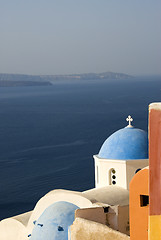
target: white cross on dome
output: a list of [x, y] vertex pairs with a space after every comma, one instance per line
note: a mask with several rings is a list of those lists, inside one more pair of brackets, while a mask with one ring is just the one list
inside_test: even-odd
[[127, 123], [128, 121], [129, 123], [128, 127], [132, 127], [131, 123], [133, 120], [131, 116], [129, 115], [126, 119]]

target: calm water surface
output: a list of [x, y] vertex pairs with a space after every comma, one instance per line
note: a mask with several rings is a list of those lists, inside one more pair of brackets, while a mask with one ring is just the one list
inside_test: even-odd
[[107, 137], [115, 131], [127, 125], [125, 119], [130, 114], [134, 119], [133, 124], [137, 127], [147, 130], [148, 104], [155, 101], [161, 101], [161, 79], [152, 78], [147, 81], [140, 79], [136, 79], [125, 81], [91, 81], [80, 83], [66, 83], [45, 87], [30, 87], [0, 88], [0, 219], [32, 210], [36, 202], [45, 194], [51, 190], [59, 188], [82, 191], [94, 187], [94, 172], [93, 155], [97, 154], [102, 144]]

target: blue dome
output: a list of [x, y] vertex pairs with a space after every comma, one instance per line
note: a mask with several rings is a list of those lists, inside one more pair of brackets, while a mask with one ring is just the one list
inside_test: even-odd
[[119, 130], [112, 134], [103, 144], [99, 152], [98, 157], [108, 159], [128, 160], [129, 159], [147, 159], [148, 157], [148, 137], [146, 132], [140, 129], [139, 129], [132, 127], [126, 127], [124, 128]]
[[30, 240], [67, 240], [68, 238], [68, 227], [73, 223], [75, 215], [75, 210], [79, 207], [71, 203], [63, 201], [61, 201], [53, 204], [48, 207], [37, 220], [34, 221], [35, 226], [32, 232]]

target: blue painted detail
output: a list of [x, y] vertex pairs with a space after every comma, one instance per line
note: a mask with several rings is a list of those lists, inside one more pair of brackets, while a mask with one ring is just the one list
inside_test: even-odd
[[138, 168], [135, 172], [135, 174], [141, 170], [141, 168]]
[[58, 227], [58, 231], [64, 231], [63, 227], [59, 226]]
[[146, 132], [140, 129], [139, 129], [132, 127], [126, 127], [124, 128], [119, 130], [112, 134], [103, 144], [99, 152], [98, 157], [108, 159], [128, 160], [129, 159], [147, 159], [148, 157], [148, 137]]
[[37, 225], [41, 227], [43, 227], [43, 224], [38, 223]]
[[29, 234], [28, 237], [31, 237], [31, 234]]
[[[53, 204], [48, 207], [42, 214], [37, 221], [38, 223], [38, 224], [35, 225], [32, 233], [31, 240], [67, 240], [68, 238], [68, 227], [73, 224], [75, 214], [75, 210], [79, 207], [69, 202], [60, 201]], [[43, 224], [43, 227], [39, 227], [39, 222]]]
[[36, 224], [36, 220], [32, 222], [34, 223], [33, 224], [35, 225]]

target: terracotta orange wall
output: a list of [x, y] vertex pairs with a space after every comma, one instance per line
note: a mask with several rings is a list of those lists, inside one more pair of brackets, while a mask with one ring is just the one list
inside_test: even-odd
[[160, 111], [159, 111], [155, 109], [151, 109], [149, 116], [149, 140], [150, 138], [149, 145], [149, 169], [150, 183], [149, 187], [150, 191], [150, 207], [149, 211], [150, 215], [161, 215], [161, 203], [160, 205], [161, 197], [161, 148], [161, 108]]
[[149, 191], [150, 197], [149, 216], [149, 240], [157, 240], [161, 239], [161, 103], [153, 103], [149, 105]]
[[149, 210], [149, 206], [140, 207], [140, 195], [149, 195], [148, 184], [148, 179], [149, 171], [148, 169], [144, 169], [142, 170], [141, 170], [135, 175], [130, 183], [130, 197], [129, 201], [130, 219], [130, 240], [147, 240], [148, 238], [148, 220]]

